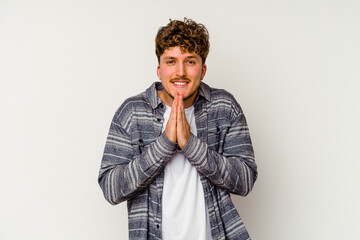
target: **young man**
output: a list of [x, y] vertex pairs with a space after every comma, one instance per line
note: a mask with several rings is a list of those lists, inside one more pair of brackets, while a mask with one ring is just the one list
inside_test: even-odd
[[209, 49], [209, 35], [205, 26], [185, 18], [184, 21], [171, 20], [168, 25], [159, 29], [156, 38], [156, 53], [158, 60], [157, 74], [161, 82], [155, 82], [144, 92], [125, 101], [117, 111], [112, 121], [105, 148], [98, 180], [106, 199], [112, 204], [128, 201], [129, 239], [180, 239], [184, 240], [235, 239], [250, 239], [243, 223], [230, 198], [230, 193], [245, 196], [250, 192], [257, 177], [257, 169], [254, 159], [253, 150], [245, 117], [239, 105], [231, 94], [224, 90], [212, 88], [202, 82], [207, 70], [205, 62]]

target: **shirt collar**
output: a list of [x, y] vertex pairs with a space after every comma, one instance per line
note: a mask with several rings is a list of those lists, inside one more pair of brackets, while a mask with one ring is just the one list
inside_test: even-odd
[[[157, 93], [157, 91], [163, 90], [163, 86], [162, 86], [161, 82], [157, 81], [158, 82], [154, 82], [146, 91], [146, 95], [153, 109], [157, 108], [162, 102]], [[210, 87], [206, 84], [201, 81], [199, 88], [199, 90], [198, 95], [204, 98], [208, 101], [210, 101]]]

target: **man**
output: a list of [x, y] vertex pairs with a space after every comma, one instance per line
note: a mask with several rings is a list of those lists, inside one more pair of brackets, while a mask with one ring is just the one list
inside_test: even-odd
[[117, 111], [112, 121], [105, 148], [98, 180], [106, 199], [112, 204], [128, 201], [129, 239], [181, 239], [185, 240], [234, 239], [250, 239], [243, 223], [230, 198], [230, 193], [245, 196], [250, 192], [257, 177], [257, 170], [249, 133], [245, 117], [239, 105], [231, 94], [223, 90], [212, 88], [202, 82], [207, 70], [205, 62], [209, 51], [209, 35], [205, 26], [185, 18], [184, 21], [171, 20], [168, 25], [159, 29], [156, 38], [156, 53], [158, 60], [157, 74], [161, 82], [155, 82], [144, 92], [125, 101]]

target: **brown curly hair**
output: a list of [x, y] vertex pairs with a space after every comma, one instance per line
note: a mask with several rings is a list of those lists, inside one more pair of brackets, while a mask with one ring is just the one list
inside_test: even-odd
[[202, 59], [202, 63], [205, 63], [206, 58], [209, 52], [210, 43], [209, 42], [209, 35], [208, 31], [204, 25], [196, 22], [190, 19], [184, 18], [184, 21], [176, 20], [171, 20], [166, 26], [160, 27], [156, 36], [155, 40], [156, 50], [155, 50], [158, 61], [160, 64], [160, 57], [166, 49], [173, 47], [179, 46], [183, 52], [195, 53], [199, 55]]

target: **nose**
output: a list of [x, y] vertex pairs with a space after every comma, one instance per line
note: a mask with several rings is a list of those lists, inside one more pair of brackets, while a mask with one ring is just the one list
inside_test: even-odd
[[177, 67], [177, 69], [176, 73], [177, 77], [182, 77], [186, 76], [186, 68], [185, 64], [181, 63], [179, 63]]

